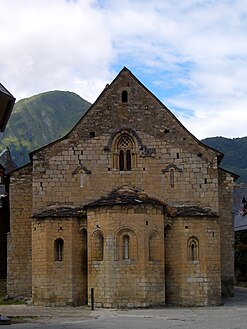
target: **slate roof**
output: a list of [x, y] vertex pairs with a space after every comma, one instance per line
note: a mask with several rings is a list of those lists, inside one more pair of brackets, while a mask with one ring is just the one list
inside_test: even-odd
[[219, 216], [216, 213], [212, 212], [210, 208], [203, 208], [196, 205], [188, 204], [184, 204], [180, 203], [182, 204], [178, 204], [169, 209], [168, 210], [168, 211], [172, 217], [217, 217]]
[[169, 206], [163, 201], [157, 198], [150, 196], [146, 193], [141, 190], [136, 189], [126, 186], [120, 187], [122, 188], [115, 189], [105, 196], [88, 204], [76, 207], [68, 206], [54, 205], [41, 210], [32, 215], [33, 218], [60, 217], [81, 217], [86, 216], [87, 208], [104, 207], [110, 207], [116, 205], [143, 205], [147, 204], [152, 205], [166, 207], [166, 212], [172, 217], [216, 217], [218, 216], [208, 208], [203, 208], [196, 205], [181, 203], [177, 204], [173, 206]]
[[11, 154], [9, 148], [5, 148], [0, 154], [0, 165], [2, 165], [4, 169], [5, 174], [7, 174], [18, 168], [18, 167], [12, 159]]
[[15, 99], [9, 91], [0, 83], [0, 131], [2, 132], [4, 131], [11, 113], [14, 106], [15, 100]]
[[235, 214], [234, 221], [234, 231], [236, 232], [244, 230], [247, 230], [247, 214], [245, 215], [243, 215], [239, 213], [236, 216]]
[[0, 83], [0, 92], [12, 98], [14, 98], [12, 94]]
[[32, 217], [38, 219], [49, 217], [82, 217], [86, 215], [86, 212], [83, 206], [81, 207], [64, 206], [60, 206], [54, 205], [56, 206], [51, 206], [34, 213]]
[[153, 197], [148, 196], [147, 193], [143, 192], [143, 191], [128, 187], [129, 186], [123, 186], [123, 187], [116, 189], [112, 191], [107, 195], [93, 202], [86, 205], [86, 208], [91, 207], [100, 207], [104, 206], [121, 205], [126, 205], [130, 204], [134, 205], [134, 204], [138, 205], [143, 204], [151, 204], [155, 205], [166, 206], [166, 205], [163, 201]]

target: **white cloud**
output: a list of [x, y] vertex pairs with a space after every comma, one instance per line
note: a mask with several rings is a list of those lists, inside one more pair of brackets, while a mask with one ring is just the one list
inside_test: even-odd
[[245, 136], [245, 111], [247, 100], [247, 18], [247, 2], [243, 0], [165, 0], [52, 0], [1, 0], [1, 11], [12, 15], [2, 15], [0, 23], [0, 63], [1, 81], [18, 99], [47, 90], [62, 89], [76, 92], [89, 101], [94, 101], [105, 86], [123, 66], [127, 66], [162, 100], [176, 113], [189, 130], [199, 138], [218, 135], [229, 136]]
[[102, 15], [90, 6], [91, 2], [86, 0], [76, 3], [52, 0], [48, 1], [10, 1], [4, 0], [2, 10], [6, 12], [12, 12], [11, 17], [6, 15], [4, 21], [0, 20], [0, 31], [5, 37], [0, 40], [1, 57], [0, 66], [4, 82], [15, 96], [19, 98], [50, 89], [66, 89], [82, 93], [84, 92], [77, 88], [82, 85], [86, 88], [84, 97], [93, 100], [96, 95], [89, 91], [95, 84], [98, 94], [105, 83], [101, 82], [110, 78], [109, 64], [114, 55], [109, 32], [105, 27]]

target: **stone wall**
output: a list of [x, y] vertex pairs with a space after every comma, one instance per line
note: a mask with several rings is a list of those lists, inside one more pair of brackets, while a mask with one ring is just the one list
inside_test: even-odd
[[[122, 72], [121, 76], [113, 82], [110, 88], [106, 88], [101, 96], [85, 115], [73, 130], [64, 138], [38, 151], [33, 153], [34, 195], [33, 205], [35, 212], [51, 203], [70, 204], [85, 204], [99, 198], [113, 189], [125, 184], [130, 184], [141, 188], [149, 194], [164, 199], [167, 203], [191, 201], [218, 212], [218, 181], [217, 158], [218, 152], [204, 146], [186, 130], [170, 112], [167, 108], [133, 77], [127, 72]], [[114, 164], [114, 159], [116, 150], [115, 143], [122, 132], [129, 134], [134, 143], [133, 156], [136, 160], [131, 171], [120, 172]], [[125, 104], [121, 103], [121, 92], [124, 86], [129, 88], [129, 102]], [[170, 170], [174, 169], [174, 183], [171, 187]]]
[[[154, 208], [150, 206], [143, 206], [115, 206], [111, 208], [97, 208], [88, 210], [88, 243], [89, 293], [94, 287], [95, 297], [95, 305], [103, 307], [146, 307], [152, 305], [161, 305], [165, 303], [164, 253], [164, 228], [163, 211], [162, 207]], [[103, 236], [104, 250], [102, 259], [98, 261], [94, 254], [95, 248], [94, 235], [98, 230]], [[128, 255], [124, 255], [123, 239], [127, 236], [129, 237], [129, 246]]]
[[234, 296], [234, 247], [235, 241], [234, 236], [233, 213], [232, 214], [233, 206], [233, 192], [234, 186], [233, 177], [227, 172], [221, 169], [220, 174], [219, 188], [220, 194], [219, 202], [220, 204], [220, 212], [221, 234], [221, 239], [220, 243], [221, 253], [221, 270], [222, 292], [223, 296]]
[[[33, 303], [36, 305], [57, 306], [66, 305], [80, 305], [86, 303], [87, 287], [87, 278], [85, 275], [85, 262], [83, 262], [83, 257], [85, 249], [85, 243], [83, 235], [80, 228], [83, 219], [71, 218], [47, 218], [43, 219], [34, 219], [32, 227], [32, 264], [33, 269], [32, 273], [33, 287], [32, 291]], [[59, 252], [59, 255], [56, 254], [56, 242], [58, 238], [62, 243], [62, 248]]]
[[[104, 307], [158, 305], [167, 302], [182, 305], [211, 305], [220, 303], [220, 259], [222, 264], [222, 281], [225, 287], [232, 279], [233, 258], [231, 210], [232, 176], [221, 171], [219, 184], [218, 160], [222, 153], [205, 146], [189, 133], [164, 105], [141, 84], [128, 70], [123, 70], [110, 86], [106, 88], [97, 100], [70, 133], [63, 138], [32, 153], [32, 164], [21, 169], [11, 176], [11, 232], [9, 236], [9, 263], [8, 294], [13, 295], [30, 295], [32, 282], [34, 303], [49, 305], [82, 304], [90, 300], [90, 290], [94, 287], [96, 304]], [[122, 186], [126, 186], [144, 192], [154, 199], [173, 208], [191, 205], [204, 210], [209, 209], [217, 215], [213, 217], [183, 217], [165, 218], [161, 206], [135, 205], [96, 207], [88, 205]], [[43, 217], [38, 219], [37, 214], [53, 209], [56, 216], [56, 207], [87, 207], [87, 225], [82, 217]], [[131, 170], [120, 170], [118, 144], [123, 134], [129, 138], [131, 146]], [[64, 247], [63, 261], [55, 258], [54, 250]], [[121, 100], [122, 90], [127, 90], [127, 102]], [[32, 239], [32, 274], [31, 269], [31, 235]], [[34, 215], [32, 228], [30, 216]], [[194, 256], [188, 259], [188, 253]]]
[[7, 278], [7, 293], [9, 297], [23, 296], [27, 297], [31, 297], [32, 285], [31, 244], [31, 227], [32, 205], [32, 165], [28, 165], [12, 174], [10, 181], [10, 233], [8, 233], [8, 254], [7, 261], [8, 259]]
[[[220, 277], [220, 250], [219, 246], [220, 240], [220, 230], [218, 218], [189, 218], [175, 218], [171, 224], [165, 228], [165, 244], [166, 252], [165, 256], [166, 280], [166, 302], [172, 304], [186, 306], [196, 306], [219, 305], [221, 300]], [[193, 258], [190, 257], [189, 243], [190, 239], [194, 239], [198, 245]]]

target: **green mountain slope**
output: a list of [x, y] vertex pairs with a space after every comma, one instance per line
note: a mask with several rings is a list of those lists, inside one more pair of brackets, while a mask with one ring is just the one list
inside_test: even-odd
[[71, 92], [59, 91], [52, 91], [43, 93], [18, 101], [15, 105], [5, 131], [0, 137], [0, 150], [7, 146], [10, 148], [13, 159], [19, 167], [20, 166], [30, 161], [28, 154], [32, 151], [45, 145], [63, 136], [72, 129], [72, 128], [76, 123], [88, 109], [91, 104], [76, 94]]
[[[71, 92], [59, 91], [52, 91], [39, 94], [26, 99], [21, 100], [16, 103], [4, 133], [0, 135], [0, 150], [2, 150], [7, 146], [10, 148], [13, 160], [20, 166], [30, 161], [28, 154], [32, 151], [45, 145], [63, 136], [70, 131], [73, 127], [88, 109], [91, 104], [76, 94]], [[225, 169], [240, 175], [238, 182], [247, 183], [247, 137], [230, 139], [223, 137], [212, 137], [201, 140], [203, 143], [220, 151], [225, 154], [220, 166]]]
[[220, 165], [223, 168], [239, 175], [240, 177], [237, 182], [240, 183], [247, 183], [247, 137], [229, 139], [224, 137], [213, 137], [207, 138], [202, 140], [203, 143], [220, 151], [224, 153], [224, 157]]

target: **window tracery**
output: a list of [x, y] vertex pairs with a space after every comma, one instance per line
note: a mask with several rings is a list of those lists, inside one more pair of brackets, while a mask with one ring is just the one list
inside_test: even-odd
[[115, 169], [119, 169], [121, 171], [129, 171], [136, 167], [136, 155], [135, 144], [133, 140], [127, 133], [123, 134], [116, 140], [115, 145], [115, 150], [114, 154], [113, 165]]

